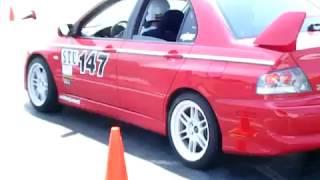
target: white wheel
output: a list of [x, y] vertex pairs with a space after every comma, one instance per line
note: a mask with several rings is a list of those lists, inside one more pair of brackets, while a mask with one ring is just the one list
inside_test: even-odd
[[30, 66], [28, 76], [28, 91], [30, 99], [35, 106], [41, 106], [45, 103], [48, 96], [48, 82], [47, 73], [44, 67], [39, 63], [34, 63]]
[[62, 108], [58, 102], [58, 98], [56, 86], [51, 73], [49, 67], [46, 62], [42, 58], [38, 57], [33, 59], [32, 59], [29, 65], [28, 64], [27, 83], [27, 87], [29, 98], [31, 102], [31, 103], [36, 110], [40, 112], [51, 112], [58, 111]]
[[205, 153], [208, 147], [209, 139], [209, 131], [207, 119], [203, 111], [197, 104], [192, 101], [188, 100], [184, 100], [179, 103], [175, 108], [172, 115], [171, 120], [171, 130], [172, 138], [174, 145], [181, 156], [185, 159], [189, 161], [197, 161], [201, 159]]
[[202, 169], [208, 168], [220, 158], [221, 146], [221, 136], [220, 129], [217, 123], [215, 116], [208, 103], [203, 97], [195, 93], [188, 92], [177, 97], [171, 104], [168, 119], [168, 133], [170, 142], [178, 157], [187, 165], [193, 168]]

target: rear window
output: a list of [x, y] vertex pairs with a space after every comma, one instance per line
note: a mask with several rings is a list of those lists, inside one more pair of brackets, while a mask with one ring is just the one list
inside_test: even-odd
[[307, 12], [307, 18], [303, 27], [302, 31], [307, 31], [309, 25], [319, 23], [320, 21], [320, 9], [316, 4], [311, 1], [307, 0], [236, 0], [216, 0], [219, 8], [224, 16], [232, 31], [235, 36], [240, 39], [247, 38], [253, 38], [258, 36], [267, 27], [282, 14], [286, 12], [293, 11]]

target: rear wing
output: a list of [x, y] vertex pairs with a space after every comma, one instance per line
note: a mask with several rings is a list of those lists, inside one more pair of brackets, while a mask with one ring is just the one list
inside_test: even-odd
[[256, 46], [264, 48], [278, 51], [285, 52], [295, 51], [296, 49], [297, 43], [297, 39], [304, 22], [306, 17], [306, 13], [304, 12], [288, 12], [283, 14], [277, 19], [259, 35], [256, 39], [254, 43]]

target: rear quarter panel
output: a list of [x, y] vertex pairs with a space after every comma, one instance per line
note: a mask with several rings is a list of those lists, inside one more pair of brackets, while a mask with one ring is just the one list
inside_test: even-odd
[[[264, 96], [260, 96], [256, 94], [256, 84], [258, 79], [262, 74], [266, 73], [272, 69], [272, 66], [243, 63], [237, 63], [212, 59], [204, 60], [190, 58], [185, 61], [178, 74], [169, 93], [170, 95], [181, 89], [190, 89], [199, 93], [206, 99], [211, 106], [217, 118], [221, 131], [223, 143], [223, 148], [225, 151], [234, 152], [236, 147], [237, 140], [234, 136], [234, 131], [243, 127], [242, 120], [244, 118], [249, 119], [252, 129], [258, 131], [264, 128], [264, 119], [256, 118], [257, 108], [256, 109], [258, 102], [264, 101]], [[201, 55], [202, 54], [217, 56], [244, 58], [270, 59], [270, 60], [279, 58], [280, 54], [277, 53], [273, 54], [266, 53], [258, 49], [245, 47], [228, 47], [226, 48], [211, 46], [194, 45], [192, 49], [191, 54]], [[168, 95], [167, 103], [169, 103], [169, 97]]]

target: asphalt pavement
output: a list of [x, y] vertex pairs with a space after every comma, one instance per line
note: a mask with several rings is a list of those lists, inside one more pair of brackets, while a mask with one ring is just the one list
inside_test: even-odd
[[168, 140], [164, 137], [142, 129], [105, 117], [71, 108], [65, 107], [62, 112], [53, 114], [44, 114], [36, 112], [29, 103], [26, 93], [23, 88], [23, 75], [24, 57], [23, 52], [28, 45], [23, 45], [26, 41], [14, 36], [1, 36], [0, 45], [1, 49], [0, 88], [0, 144], [0, 179], [7, 180], [25, 179], [40, 180], [62, 179], [71, 180], [93, 180], [104, 179], [108, 146], [109, 131], [112, 126], [120, 126], [122, 133], [125, 149], [125, 156], [129, 179], [135, 180], [154, 179], [172, 180], [179, 179], [212, 180], [222, 179], [231, 180], [283, 180], [320, 179], [320, 151], [294, 154], [270, 158], [253, 157], [234, 155], [224, 155], [222, 162], [209, 170], [205, 171], [192, 170], [182, 165], [171, 151]]

